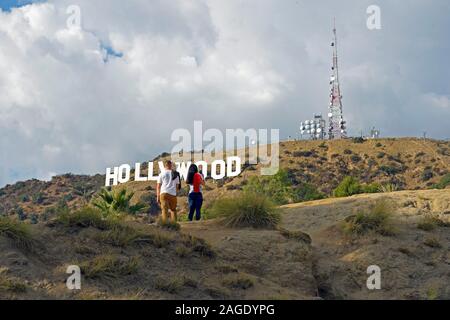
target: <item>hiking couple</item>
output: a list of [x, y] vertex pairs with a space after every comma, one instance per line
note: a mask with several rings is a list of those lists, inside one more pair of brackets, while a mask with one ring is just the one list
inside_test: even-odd
[[[166, 224], [167, 222], [169, 210], [170, 212], [170, 223], [177, 223], [177, 194], [181, 189], [181, 179], [180, 175], [176, 170], [172, 161], [166, 160], [164, 163], [164, 169], [160, 174], [157, 181], [157, 202], [160, 204], [162, 212], [161, 220], [162, 224]], [[190, 187], [188, 199], [189, 203], [189, 213], [188, 217], [189, 221], [193, 220], [195, 211], [195, 217], [197, 221], [201, 219], [201, 209], [203, 202], [202, 188], [205, 184], [203, 175], [200, 173], [197, 165], [191, 164], [188, 171], [186, 182]]]

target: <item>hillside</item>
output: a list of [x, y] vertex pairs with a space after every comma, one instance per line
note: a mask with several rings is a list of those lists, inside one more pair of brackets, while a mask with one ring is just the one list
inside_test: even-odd
[[[398, 139], [383, 139], [360, 141], [351, 139], [334, 141], [301, 141], [281, 142], [280, 147], [280, 166], [288, 172], [290, 181], [294, 186], [306, 182], [318, 189], [326, 195], [330, 195], [333, 189], [347, 176], [354, 176], [363, 183], [392, 183], [400, 190], [411, 190], [428, 189], [440, 181], [443, 176], [450, 172], [450, 141], [424, 140], [412, 138], [400, 138]], [[33, 180], [6, 186], [0, 190], [0, 214], [20, 216], [27, 219], [39, 217], [39, 221], [44, 221], [52, 216], [57, 206], [82, 207], [104, 184], [104, 176], [100, 174], [92, 177], [67, 174], [55, 177], [49, 182]], [[239, 192], [251, 176], [259, 174], [259, 166], [246, 166], [239, 177], [217, 181], [209, 181], [205, 190], [206, 206], [222, 195]], [[155, 186], [154, 182], [130, 182], [123, 186], [135, 192], [134, 201], [142, 201], [149, 204], [149, 213], [154, 214], [158, 212], [154, 194]], [[181, 199], [180, 203], [184, 211], [186, 208], [186, 199]], [[163, 159], [159, 157], [154, 160]]]
[[[450, 190], [406, 191], [392, 193], [361, 195], [340, 199], [327, 199], [282, 207], [281, 230], [224, 229], [215, 219], [192, 224], [182, 223], [181, 231], [170, 231], [151, 225], [129, 221], [113, 228], [102, 224], [90, 215], [54, 219], [44, 224], [32, 226], [32, 238], [27, 242], [21, 242], [0, 233], [0, 298], [25, 299], [229, 299], [450, 299], [449, 264]], [[389, 235], [370, 232], [352, 238], [342, 230], [342, 224], [358, 212], [367, 212], [381, 200], [389, 204], [389, 226], [393, 230]], [[81, 291], [68, 291], [65, 287], [66, 267], [73, 264], [81, 265], [84, 274]], [[382, 274], [382, 290], [370, 291], [366, 288], [366, 267], [375, 264], [381, 267]], [[439, 222], [425, 228], [423, 222], [432, 217]]]

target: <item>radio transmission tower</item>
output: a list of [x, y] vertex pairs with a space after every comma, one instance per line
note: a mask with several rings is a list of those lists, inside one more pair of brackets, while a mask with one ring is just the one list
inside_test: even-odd
[[346, 125], [346, 121], [344, 120], [342, 106], [342, 97], [340, 88], [338, 63], [337, 38], [336, 26], [334, 22], [334, 27], [333, 31], [334, 35], [334, 39], [331, 45], [333, 48], [333, 60], [332, 73], [330, 81], [331, 90], [330, 95], [329, 116], [329, 139], [341, 139], [347, 137]]

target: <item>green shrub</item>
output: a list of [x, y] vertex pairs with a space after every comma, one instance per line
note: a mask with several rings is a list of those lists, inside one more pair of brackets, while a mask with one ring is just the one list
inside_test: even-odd
[[359, 194], [363, 192], [363, 189], [361, 185], [357, 179], [351, 176], [346, 176], [343, 180], [333, 192], [333, 193], [335, 197], [347, 197], [352, 195]]
[[111, 218], [104, 218], [102, 211], [96, 208], [86, 207], [74, 212], [69, 212], [67, 209], [59, 213], [55, 221], [69, 227], [79, 227], [83, 228], [92, 227], [96, 228], [100, 230], [109, 230], [114, 228], [118, 226], [119, 222], [118, 220]]
[[444, 189], [448, 186], [450, 186], [450, 173], [447, 173], [446, 175], [442, 177], [439, 183], [435, 185], [435, 188], [440, 189]]
[[243, 227], [264, 228], [268, 228], [272, 229], [276, 227], [281, 220], [281, 216], [274, 204], [264, 196], [259, 194], [248, 192], [244, 192], [237, 196], [230, 198], [226, 198], [218, 199], [213, 205], [212, 209], [218, 216], [222, 217], [221, 221], [225, 226], [232, 227]]
[[381, 185], [377, 183], [374, 183], [370, 184], [362, 185], [362, 189], [363, 193], [379, 193], [381, 189]]
[[376, 203], [367, 213], [361, 212], [353, 216], [346, 218], [342, 226], [344, 233], [351, 236], [358, 236], [363, 235], [370, 231], [371, 231], [387, 236], [394, 234], [390, 219], [390, 212], [391, 208], [386, 201], [381, 200]]
[[315, 187], [310, 184], [304, 183], [298, 184], [291, 178], [286, 170], [279, 170], [278, 173], [273, 176], [260, 177], [256, 176], [251, 177], [243, 188], [244, 192], [256, 193], [259, 194], [264, 195], [276, 204], [281, 205], [289, 203], [294, 203], [306, 201], [310, 201], [324, 198], [324, 195], [318, 191]]
[[30, 231], [29, 226], [22, 222], [18, 222], [14, 221], [9, 218], [5, 217], [0, 217], [0, 236], [5, 237], [12, 241], [15, 246], [23, 249], [30, 250], [34, 248], [35, 242]]

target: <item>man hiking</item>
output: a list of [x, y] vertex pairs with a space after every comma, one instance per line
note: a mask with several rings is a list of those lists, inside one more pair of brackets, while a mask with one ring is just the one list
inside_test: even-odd
[[159, 174], [157, 182], [157, 200], [161, 207], [162, 213], [161, 220], [162, 224], [167, 224], [168, 212], [169, 211], [171, 212], [170, 219], [171, 223], [177, 223], [177, 190], [179, 189], [179, 185], [181, 184], [179, 175], [173, 173], [173, 162], [167, 159], [164, 163], [164, 170]]

